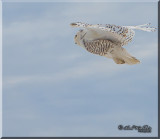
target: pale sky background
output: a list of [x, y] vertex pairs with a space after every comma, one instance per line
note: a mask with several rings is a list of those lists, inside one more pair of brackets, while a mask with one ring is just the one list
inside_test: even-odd
[[[142, 62], [136, 65], [117, 65], [111, 59], [91, 54], [75, 44], [73, 38], [78, 29], [70, 27], [69, 23], [78, 21], [95, 24], [99, 23], [104, 24], [108, 23], [119, 25], [138, 25], [146, 23], [152, 23], [152, 26], [157, 27], [158, 5], [156, 2], [148, 3], [76, 3], [71, 2], [69, 3], [3, 3], [3, 136], [52, 136], [56, 137], [61, 136], [77, 136], [81, 137], [88, 136], [104, 136], [108, 137], [127, 136], [158, 136], [158, 53], [158, 31], [149, 33], [137, 30], [134, 39], [125, 49]], [[148, 125], [152, 127], [152, 133], [139, 133], [135, 130], [131, 131], [118, 131], [118, 124], [127, 125]]]

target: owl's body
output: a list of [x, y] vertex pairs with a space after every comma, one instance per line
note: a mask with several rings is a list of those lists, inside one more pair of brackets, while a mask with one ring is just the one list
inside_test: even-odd
[[109, 56], [108, 54], [112, 52], [110, 51], [112, 51], [114, 47], [116, 47], [111, 41], [107, 40], [102, 40], [98, 39], [100, 40], [90, 41], [83, 41], [85, 48], [85, 49], [91, 53], [100, 55], [101, 56], [106, 56], [110, 57]]
[[137, 29], [150, 32], [153, 31], [155, 31], [155, 28], [149, 28], [144, 26], [149, 25], [149, 24], [142, 25], [136, 26], [119, 26], [107, 24], [105, 25], [96, 24], [98, 25], [92, 25], [78, 22], [76, 23], [72, 23], [70, 26], [83, 28], [83, 30], [80, 30], [75, 36], [75, 43], [87, 50], [87, 51], [91, 53], [101, 55], [99, 56], [104, 56], [108, 58], [112, 58], [117, 64], [131, 64], [129, 65], [140, 63], [137, 59], [129, 54], [122, 46], [127, 45], [133, 38], [135, 34], [134, 30], [132, 29]]

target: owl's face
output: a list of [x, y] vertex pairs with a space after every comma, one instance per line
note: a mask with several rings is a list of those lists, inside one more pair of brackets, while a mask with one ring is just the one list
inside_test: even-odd
[[81, 45], [81, 41], [82, 42], [84, 37], [86, 34], [87, 33], [83, 30], [81, 30], [78, 32], [77, 33], [74, 38], [75, 44], [80, 45]]

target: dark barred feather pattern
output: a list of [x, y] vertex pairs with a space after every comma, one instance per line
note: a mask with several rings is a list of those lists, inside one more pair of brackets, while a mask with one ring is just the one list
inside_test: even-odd
[[115, 44], [108, 40], [97, 40], [93, 41], [83, 41], [84, 43], [84, 45], [87, 51], [94, 54], [99, 54], [97, 55], [103, 56], [107, 54], [107, 53], [112, 51], [112, 49], [115, 45]]

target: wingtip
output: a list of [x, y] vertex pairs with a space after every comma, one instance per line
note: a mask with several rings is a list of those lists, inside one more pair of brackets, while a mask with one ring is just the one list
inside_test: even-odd
[[71, 27], [72, 26], [76, 25], [76, 23], [70, 23]]
[[75, 27], [77, 26], [77, 23], [71, 23], [70, 26]]
[[157, 29], [158, 28], [153, 28], [153, 32], [155, 32]]

